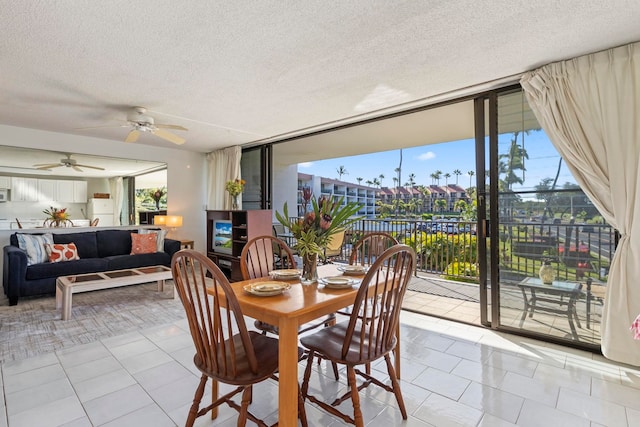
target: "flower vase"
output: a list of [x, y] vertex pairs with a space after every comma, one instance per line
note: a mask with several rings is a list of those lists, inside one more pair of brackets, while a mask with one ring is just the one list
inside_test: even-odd
[[555, 268], [551, 265], [549, 261], [544, 261], [543, 265], [540, 267], [539, 274], [540, 279], [543, 284], [548, 285], [552, 285], [553, 281], [555, 278]]
[[239, 209], [238, 196], [239, 195], [233, 195], [232, 198], [232, 210], [237, 210]]
[[156, 205], [156, 210], [159, 211], [160, 209], [160, 200], [157, 200], [155, 201]]
[[317, 283], [318, 278], [317, 267], [317, 254], [309, 254], [302, 257], [303, 265], [301, 281], [302, 284], [312, 284]]

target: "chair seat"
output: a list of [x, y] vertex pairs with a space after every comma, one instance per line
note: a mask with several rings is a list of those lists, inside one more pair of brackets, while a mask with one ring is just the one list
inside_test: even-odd
[[322, 354], [323, 358], [349, 365], [354, 365], [365, 364], [374, 359], [380, 358], [394, 349], [397, 342], [396, 336], [388, 347], [366, 355], [366, 357], [361, 357], [361, 351], [360, 346], [362, 342], [369, 342], [369, 335], [366, 331], [363, 337], [358, 330], [353, 336], [346, 357], [342, 358], [342, 350], [344, 342], [344, 338], [347, 331], [349, 322], [342, 322], [320, 330], [311, 335], [300, 338], [301, 344], [306, 348], [315, 352]]

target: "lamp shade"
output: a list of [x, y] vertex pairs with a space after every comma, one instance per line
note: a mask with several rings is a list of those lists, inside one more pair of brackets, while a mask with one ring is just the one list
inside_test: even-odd
[[183, 222], [183, 218], [182, 216], [174, 215], [169, 215], [167, 216], [166, 217], [166, 223], [165, 221], [166, 226], [172, 228], [181, 227]]
[[153, 224], [156, 225], [164, 225], [166, 224], [167, 216], [163, 215], [155, 215], [153, 218]]

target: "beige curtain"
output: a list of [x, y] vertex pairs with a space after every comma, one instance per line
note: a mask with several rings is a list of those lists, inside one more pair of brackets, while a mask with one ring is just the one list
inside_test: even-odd
[[121, 215], [123, 204], [123, 177], [116, 177], [114, 178], [110, 178], [109, 181], [111, 196], [114, 200], [114, 226], [121, 226]]
[[521, 82], [530, 105], [541, 125], [565, 161], [579, 184], [607, 221], [620, 232], [621, 236], [609, 273], [602, 325], [602, 351], [608, 359], [640, 366], [640, 341], [634, 341], [629, 329], [632, 322], [640, 312], [640, 163], [640, 42], [548, 65], [522, 76]]
[[[240, 146], [235, 146], [209, 153], [207, 157], [208, 161], [208, 209], [216, 210], [214, 209], [222, 210], [231, 209], [232, 202], [231, 198], [225, 188], [226, 182], [237, 178], [241, 178], [241, 170], [240, 166], [241, 154], [241, 150]], [[242, 194], [238, 198], [241, 207], [242, 198]]]

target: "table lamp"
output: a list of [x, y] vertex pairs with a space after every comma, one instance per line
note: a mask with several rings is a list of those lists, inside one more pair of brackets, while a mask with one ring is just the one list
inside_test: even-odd
[[156, 225], [166, 225], [166, 222], [167, 216], [163, 215], [155, 215], [153, 218], [153, 224]]
[[181, 227], [182, 227], [183, 221], [183, 217], [178, 215], [167, 215], [165, 218], [165, 223], [164, 225], [170, 229], [170, 232], [174, 232], [176, 228]]

